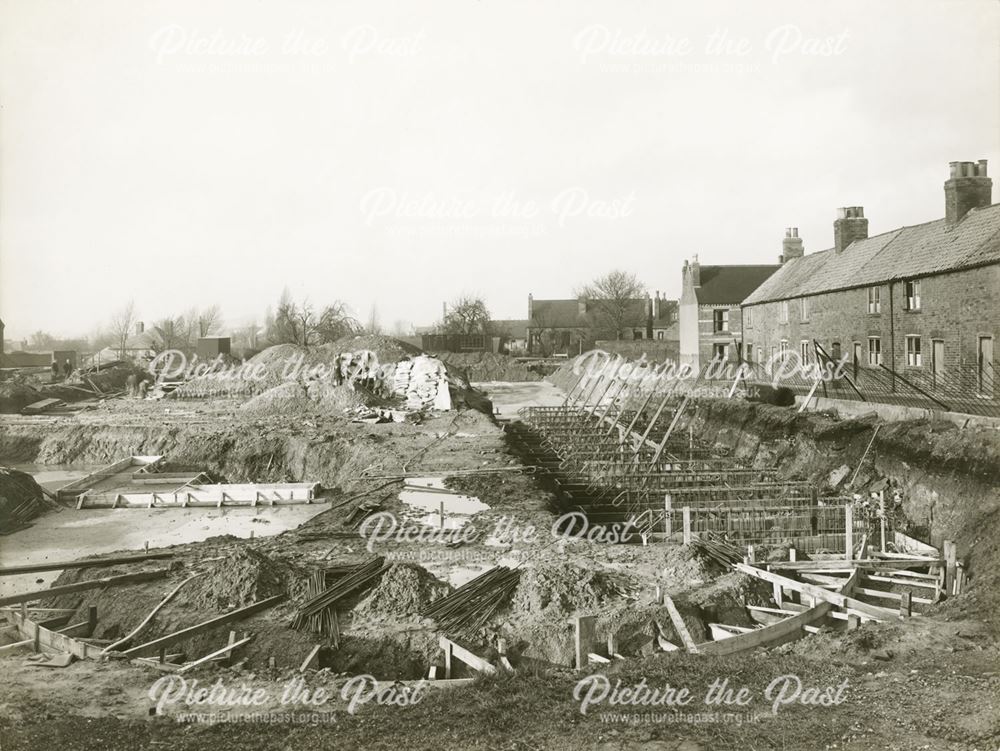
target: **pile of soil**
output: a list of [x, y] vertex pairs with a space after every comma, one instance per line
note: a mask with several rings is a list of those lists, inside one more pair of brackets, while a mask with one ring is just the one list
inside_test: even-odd
[[529, 615], [538, 615], [554, 618], [563, 618], [577, 612], [593, 611], [619, 593], [619, 589], [602, 573], [566, 563], [562, 564], [545, 564], [524, 569], [513, 598], [513, 611]]
[[290, 585], [293, 572], [288, 565], [273, 560], [250, 548], [237, 546], [224, 558], [210, 563], [204, 574], [195, 579], [178, 594], [178, 601], [193, 604], [196, 608], [224, 612], [249, 605], [257, 601], [285, 593]]
[[330, 359], [337, 354], [344, 352], [358, 353], [364, 351], [369, 351], [375, 354], [380, 364], [395, 363], [421, 353], [420, 349], [406, 342], [390, 337], [379, 335], [360, 335], [344, 337], [328, 345], [316, 349], [327, 349], [330, 355]]
[[443, 353], [437, 356], [445, 362], [450, 371], [454, 369], [461, 370], [467, 379], [472, 382], [502, 381], [507, 382], [540, 381], [544, 377], [546, 368], [521, 362], [511, 356], [489, 352], [469, 352], [467, 353]]
[[277, 385], [252, 398], [240, 407], [241, 411], [254, 415], [265, 416], [288, 414], [296, 414], [312, 410], [313, 404], [309, 399], [306, 388], [300, 383], [296, 381], [291, 381]]
[[574, 371], [575, 358], [570, 358], [549, 375], [545, 379], [567, 392], [576, 385], [579, 379], [579, 374]]
[[362, 406], [369, 406], [373, 400], [372, 395], [361, 390], [356, 390], [347, 385], [338, 386], [328, 381], [312, 381], [307, 386], [298, 381], [287, 381], [255, 396], [240, 407], [240, 411], [257, 416], [278, 416], [286, 414], [301, 414], [310, 413], [341, 414], [346, 410]]
[[380, 582], [354, 609], [355, 615], [367, 619], [383, 619], [387, 616], [415, 616], [428, 605], [434, 601], [450, 593], [452, 589], [446, 582], [442, 582], [420, 566], [411, 564], [395, 564], [382, 575]]
[[0, 466], [0, 534], [6, 534], [22, 527], [43, 510], [43, 491], [30, 474]]
[[0, 413], [9, 414], [18, 414], [22, 408], [44, 398], [40, 392], [18, 377], [10, 380], [0, 381]]

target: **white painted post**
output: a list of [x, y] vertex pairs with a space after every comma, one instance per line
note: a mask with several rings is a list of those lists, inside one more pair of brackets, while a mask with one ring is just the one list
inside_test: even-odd
[[845, 509], [845, 560], [850, 561], [853, 559], [853, 504], [846, 504]]
[[686, 506], [682, 508], [683, 522], [683, 541], [684, 545], [689, 545], [691, 542], [691, 512], [690, 507]]

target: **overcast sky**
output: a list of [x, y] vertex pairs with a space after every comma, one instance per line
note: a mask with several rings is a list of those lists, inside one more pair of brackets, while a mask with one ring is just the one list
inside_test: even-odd
[[863, 205], [872, 234], [944, 216], [943, 189], [949, 161], [986, 159], [1000, 177], [1000, 7], [995, 0], [848, 2], [823, 0], [667, 2], [495, 0], [358, 1], [136, 0], [1, 0], [0, 27], [0, 312], [11, 338], [44, 329], [56, 334], [86, 334], [132, 297], [146, 322], [197, 305], [219, 303], [230, 326], [262, 316], [284, 288], [319, 305], [339, 297], [363, 320], [374, 303], [384, 327], [399, 319], [427, 325], [440, 316], [442, 302], [464, 293], [482, 294], [495, 318], [524, 318], [527, 297], [569, 297], [579, 285], [616, 266], [637, 272], [648, 288], [678, 296], [682, 261], [697, 253], [703, 263], [776, 263], [785, 226], [799, 226], [808, 253], [830, 247], [836, 207]]

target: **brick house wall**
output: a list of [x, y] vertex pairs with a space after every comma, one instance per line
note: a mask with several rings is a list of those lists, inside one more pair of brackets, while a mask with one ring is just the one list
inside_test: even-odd
[[[717, 347], [725, 347], [725, 361], [736, 362], [740, 359], [740, 350], [742, 346], [742, 314], [739, 306], [717, 305], [698, 305], [699, 357], [702, 366], [717, 357]], [[717, 311], [721, 313], [722, 324], [716, 327]]]
[[[841, 355], [853, 356], [855, 343], [860, 343], [861, 365], [868, 366], [869, 338], [876, 337], [880, 340], [883, 362], [901, 373], [929, 374], [932, 368], [933, 340], [943, 341], [944, 368], [953, 372], [974, 370], [978, 362], [980, 337], [992, 337], [994, 346], [994, 373], [996, 366], [996, 343], [1000, 335], [1000, 264], [920, 277], [920, 311], [906, 310], [906, 282], [879, 285], [880, 313], [868, 313], [869, 288], [857, 288], [809, 296], [804, 321], [800, 298], [783, 301], [788, 307], [788, 322], [781, 321], [782, 301], [745, 305], [743, 316], [748, 322], [742, 333], [744, 352], [755, 362], [764, 363], [771, 354], [780, 351], [782, 339], [789, 348], [798, 351], [801, 342], [816, 339], [832, 356], [838, 342]], [[922, 364], [916, 367], [907, 364], [906, 336], [920, 336]]]

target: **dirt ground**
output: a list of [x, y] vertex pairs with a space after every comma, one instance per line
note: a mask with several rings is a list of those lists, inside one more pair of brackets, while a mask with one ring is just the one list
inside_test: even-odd
[[[325, 505], [264, 510], [131, 510], [47, 513], [27, 529], [0, 539], [0, 563], [9, 565], [51, 555], [65, 557], [159, 545], [176, 553], [168, 578], [53, 598], [51, 607], [99, 608], [98, 638], [116, 639], [129, 631], [176, 585], [197, 573], [142, 636], [150, 639], [283, 589], [290, 600], [232, 627], [255, 635], [231, 666], [194, 670], [189, 679], [266, 688], [271, 721], [204, 723], [185, 719], [183, 704], [152, 716], [151, 685], [165, 674], [119, 661], [78, 662], [60, 670], [37, 666], [21, 651], [0, 652], [0, 749], [310, 748], [889, 749], [994, 749], [1000, 746], [1000, 655], [995, 604], [996, 512], [995, 436], [940, 434], [914, 427], [882, 438], [863, 473], [908, 485], [913, 520], [955, 538], [971, 567], [968, 593], [909, 621], [868, 626], [850, 634], [820, 633], [774, 650], [732, 658], [641, 652], [658, 622], [670, 640], [678, 637], [653, 592], [657, 584], [673, 596], [695, 640], [705, 637], [710, 619], [739, 625], [744, 603], [765, 603], [768, 592], [704, 563], [679, 546], [612, 545], [505, 537], [510, 524], [547, 531], [553, 520], [553, 499], [509, 448], [502, 425], [472, 410], [429, 416], [420, 423], [356, 424], [340, 416], [246, 415], [238, 398], [165, 402], [112, 401], [73, 418], [8, 418], [0, 422], [0, 463], [99, 464], [130, 454], [164, 454], [174, 466], [203, 467], [230, 481], [319, 481], [328, 495]], [[497, 564], [523, 571], [511, 601], [481, 634], [480, 653], [494, 657], [498, 638], [505, 640], [518, 673], [487, 678], [460, 689], [434, 689], [409, 706], [366, 705], [352, 714], [339, 693], [352, 674], [369, 673], [387, 682], [422, 677], [430, 664], [442, 666], [435, 625], [418, 609]], [[870, 427], [814, 419], [807, 425], [789, 426], [775, 408], [736, 411], [725, 405], [699, 410], [691, 424], [729, 452], [773, 462], [788, 476], [808, 476], [819, 482], [860, 454], [870, 437]], [[322, 650], [318, 664], [301, 675], [311, 688], [324, 687], [338, 697], [316, 711], [275, 701], [320, 637], [290, 627], [312, 569], [358, 563], [378, 554], [397, 565], [391, 576], [343, 605], [340, 649]], [[613, 683], [686, 686], [698, 700], [689, 708], [602, 705], [582, 714], [573, 690], [583, 675], [572, 670], [572, 615], [598, 614], [598, 637], [618, 632], [627, 660], [602, 667]], [[422, 520], [436, 513], [402, 498], [403, 478], [436, 478], [488, 507], [472, 515], [445, 508], [445, 527], [475, 531], [461, 546], [386, 539], [367, 547], [351, 514], [363, 502], [395, 519]], [[765, 692], [770, 683], [790, 674], [817, 688], [847, 684], [844, 702], [832, 707], [792, 703], [773, 713]], [[544, 382], [484, 385], [501, 416], [528, 404], [561, 404], [562, 391]], [[716, 679], [749, 688], [750, 706], [706, 706], [700, 699]], [[224, 645], [229, 625], [180, 645], [189, 661]], [[62, 583], [127, 571], [102, 567], [35, 577]], [[947, 454], [941, 471], [918, 460]], [[933, 520], [926, 499], [935, 492]]]

